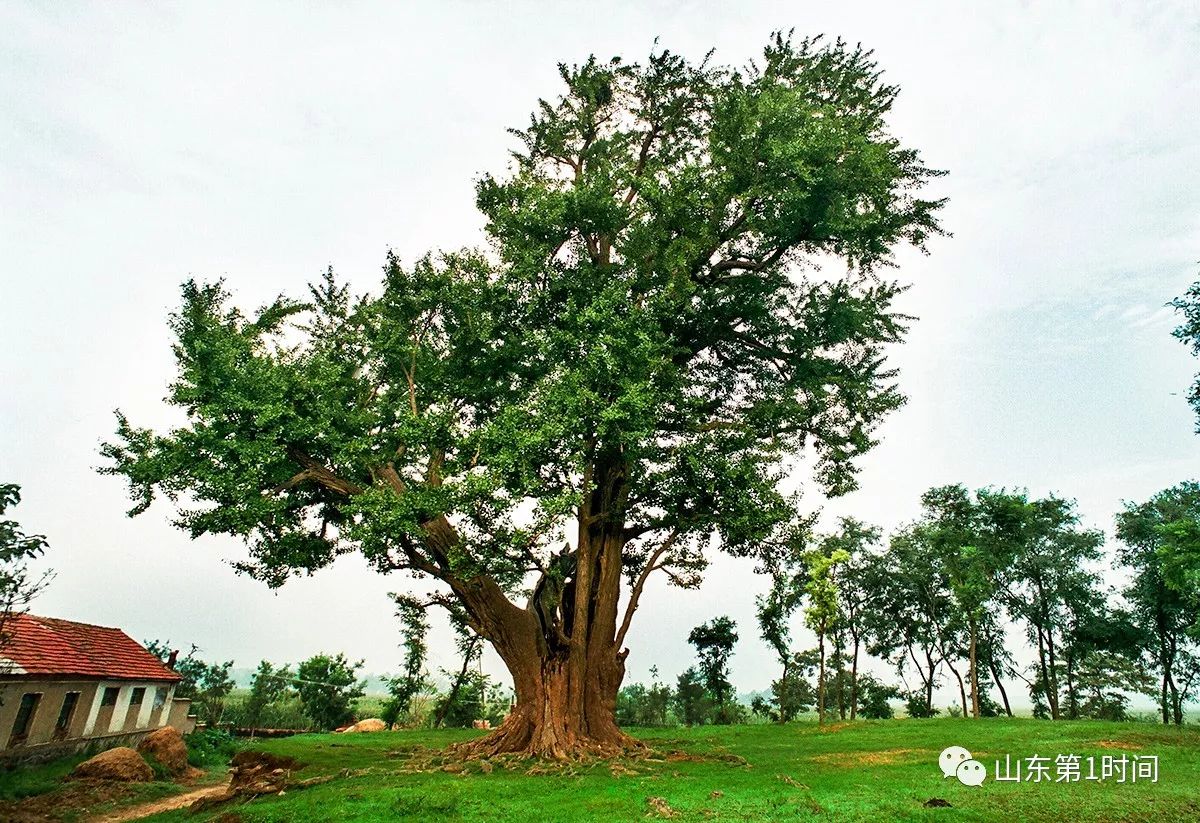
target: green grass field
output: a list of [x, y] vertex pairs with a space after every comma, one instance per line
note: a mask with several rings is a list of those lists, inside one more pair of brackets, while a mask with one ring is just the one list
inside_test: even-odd
[[[638, 731], [660, 753], [648, 759], [555, 768], [503, 762], [486, 774], [479, 763], [469, 763], [464, 772], [444, 771], [426, 747], [440, 747], [478, 732], [396, 732], [356, 736], [308, 735], [262, 743], [258, 748], [295, 757], [305, 764], [298, 777], [351, 772], [328, 783], [197, 816], [183, 810], [148, 818], [155, 821], [220, 819], [253, 822], [441, 820], [488, 821], [627, 821], [649, 819], [756, 821], [821, 819], [830, 820], [1115, 821], [1200, 819], [1200, 729], [1092, 722], [939, 719], [862, 722], [821, 729], [813, 724]], [[992, 763], [1006, 754], [1016, 757], [1070, 755], [1091, 756], [1158, 755], [1158, 783], [1105, 781], [996, 783]], [[936, 762], [941, 749], [962, 744], [988, 767], [988, 780], [979, 788], [942, 776]], [[931, 797], [949, 801], [950, 808], [925, 808]]]
[[[1068, 722], [992, 719], [979, 722], [948, 718], [836, 724], [822, 730], [812, 723], [635, 731], [655, 749], [648, 758], [560, 766], [528, 761], [457, 762], [441, 756], [442, 746], [480, 733], [472, 731], [407, 731], [360, 735], [307, 735], [255, 743], [252, 748], [295, 757], [303, 764], [295, 778], [333, 776], [329, 782], [199, 813], [183, 810], [161, 813], [144, 820], [237, 823], [324, 823], [328, 821], [624, 821], [666, 819], [685, 821], [865, 820], [1044, 821], [1180, 821], [1200, 819], [1200, 727], [1172, 728], [1143, 723]], [[1159, 757], [1158, 781], [995, 782], [992, 762], [1006, 754], [1015, 759], [1038, 755], [1050, 758], [1049, 781], [1055, 781], [1054, 756], [1072, 754], [1095, 758], [1139, 755]], [[943, 778], [937, 763], [939, 753], [949, 745], [965, 745], [987, 768], [988, 778], [981, 787], [965, 787], [955, 778]], [[54, 787], [64, 768], [52, 765], [0, 775], [0, 796], [65, 791]], [[950, 807], [926, 808], [932, 797], [950, 802]], [[127, 805], [151, 794], [149, 787], [130, 796]], [[87, 814], [63, 813], [63, 820], [87, 820]], [[152, 794], [166, 793], [168, 783]]]

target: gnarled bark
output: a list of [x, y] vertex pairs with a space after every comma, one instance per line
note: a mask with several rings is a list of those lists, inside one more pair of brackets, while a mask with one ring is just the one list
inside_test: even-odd
[[[521, 662], [513, 673], [517, 694], [515, 707], [497, 730], [480, 739], [461, 744], [458, 751], [469, 756], [489, 756], [502, 753], [516, 753], [560, 759], [590, 755], [614, 756], [643, 745], [625, 733], [615, 723], [615, 683], [619, 684], [623, 666], [615, 661], [594, 661], [596, 668], [585, 668], [586, 683], [574, 682], [569, 656]], [[579, 701], [572, 699], [577, 694], [585, 696]]]
[[526, 608], [514, 606], [491, 578], [481, 577], [465, 582], [448, 580], [469, 614], [474, 630], [490, 641], [512, 675], [516, 701], [512, 711], [498, 729], [483, 738], [459, 745], [459, 751], [468, 756], [488, 756], [505, 752], [557, 758], [593, 755], [612, 756], [643, 745], [622, 731], [615, 722], [616, 697], [624, 676], [626, 651], [621, 649], [617, 624], [623, 553], [627, 538], [620, 512], [625, 488], [624, 467], [600, 462], [589, 479], [591, 491], [580, 508], [577, 547], [561, 581], [545, 574]]

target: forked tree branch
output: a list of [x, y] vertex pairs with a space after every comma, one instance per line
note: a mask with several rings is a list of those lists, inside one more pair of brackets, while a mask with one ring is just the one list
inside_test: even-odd
[[647, 579], [654, 571], [664, 567], [658, 561], [674, 546], [680, 535], [680, 529], [676, 527], [650, 556], [640, 573], [631, 590], [630, 599], [625, 611], [622, 622], [615, 639], [615, 647], [620, 648], [629, 629]]

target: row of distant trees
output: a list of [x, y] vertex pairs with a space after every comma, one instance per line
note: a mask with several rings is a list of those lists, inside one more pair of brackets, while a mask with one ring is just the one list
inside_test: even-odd
[[[315, 655], [293, 667], [262, 660], [251, 677], [249, 689], [238, 691], [232, 673], [233, 661], [212, 662], [202, 659], [196, 646], [172, 664], [182, 679], [175, 690], [178, 697], [191, 699], [197, 719], [212, 726], [228, 726], [251, 730], [269, 728], [332, 730], [369, 716], [377, 716], [389, 724], [443, 727], [470, 727], [475, 719], [485, 718], [497, 723], [506, 713], [510, 700], [504, 689], [476, 668], [480, 645], [477, 639], [468, 643], [462, 667], [454, 672], [442, 672], [449, 677], [449, 685], [441, 691], [421, 668], [415, 681], [402, 674], [388, 680], [389, 696], [380, 703], [372, 699], [366, 706], [366, 680], [360, 677], [363, 661], [351, 661], [344, 653]], [[169, 642], [150, 640], [145, 646], [166, 663], [172, 654]]]
[[[921, 496], [922, 516], [885, 539], [880, 529], [846, 517], [831, 534], [816, 533], [814, 518], [798, 520], [781, 533], [761, 571], [769, 577], [770, 589], [757, 600], [758, 632], [779, 658], [780, 672], [767, 695], [756, 695], [748, 706], [738, 701], [729, 665], [739, 638], [734, 620], [722, 615], [695, 627], [688, 636], [698, 660], [668, 685], [653, 667], [650, 683], [629, 683], [617, 694], [616, 719], [623, 726], [726, 724], [757, 720], [786, 722], [813, 710], [819, 719], [892, 718], [898, 700], [909, 717], [935, 717], [934, 692], [946, 682], [958, 698], [950, 713], [976, 717], [1012, 715], [1011, 689], [1023, 690], [1033, 703], [1035, 718], [1127, 720], [1130, 697], [1141, 693], [1157, 699], [1163, 723], [1183, 723], [1185, 705], [1200, 684], [1200, 590], [1186, 572], [1200, 542], [1200, 483], [1184, 482], [1142, 503], [1128, 503], [1116, 519], [1117, 552], [1108, 557], [1102, 531], [1083, 527], [1073, 501], [989, 488], [972, 493], [960, 484], [935, 488]], [[428, 623], [423, 602], [394, 594], [403, 637], [404, 662], [400, 675], [391, 679], [383, 719], [410, 725], [462, 726], [491, 713], [497, 721], [506, 706], [497, 686], [476, 668], [483, 643], [458, 612], [450, 611], [462, 666], [440, 672], [448, 688], [439, 694], [426, 669]], [[816, 639], [816, 648], [794, 649], [791, 628], [799, 613]], [[899, 681], [892, 684], [862, 670], [868, 657], [888, 663]], [[1127, 581], [1120, 589], [1105, 585], [1101, 569], [1116, 567]], [[1018, 664], [1013, 645], [1028, 642], [1033, 664]]]
[[[364, 682], [357, 677], [363, 663], [349, 661], [344, 654], [318, 654], [298, 664], [294, 669], [288, 665], [276, 667], [268, 661], [262, 661], [252, 677], [249, 692], [240, 699], [233, 697], [236, 684], [232, 674], [233, 661], [211, 662], [200, 658], [197, 647], [193, 646], [187, 655], [173, 660], [174, 669], [182, 678], [176, 688], [175, 696], [192, 700], [197, 719], [212, 726], [227, 724], [252, 728], [277, 725], [272, 720], [286, 715], [285, 727], [292, 728], [302, 724], [305, 728], [332, 729], [354, 721], [354, 701], [365, 695]], [[173, 653], [169, 642], [150, 640], [145, 647], [166, 663]], [[276, 711], [282, 706], [289, 706], [291, 711]]]
[[[950, 711], [969, 717], [1012, 715], [1011, 689], [1024, 689], [1033, 703], [1035, 717], [1127, 719], [1130, 696], [1143, 693], [1157, 700], [1162, 723], [1183, 724], [1185, 705], [1200, 684], [1200, 592], [1195, 571], [1200, 543], [1200, 484], [1185, 481], [1141, 503], [1129, 503], [1116, 517], [1117, 552], [1107, 556], [1103, 532], [1082, 527], [1073, 501], [989, 488], [972, 493], [959, 484], [931, 489], [922, 496], [921, 518], [884, 539], [880, 530], [846, 517], [832, 534], [814, 534], [811, 520], [794, 523], [767, 566], [771, 589], [757, 601], [760, 635], [777, 654], [781, 669], [768, 698], [755, 697], [751, 712], [783, 723], [815, 708], [819, 718], [891, 717], [889, 700], [901, 698], [910, 717], [935, 716], [934, 690], [947, 681], [958, 699]], [[747, 713], [734, 699], [727, 665], [738, 637], [732, 620], [721, 616], [694, 629], [688, 639], [698, 651], [699, 664], [680, 675], [674, 690], [657, 680], [622, 688], [617, 715], [624, 724], [696, 723], [738, 723]], [[890, 663], [901, 685], [888, 685], [859, 670], [868, 656]], [[793, 649], [790, 627], [797, 611], [817, 639], [816, 649]], [[1119, 589], [1105, 584], [1101, 568], [1115, 568], [1126, 581]], [[1020, 665], [1013, 650], [1020, 637], [1028, 646], [1033, 663]]]

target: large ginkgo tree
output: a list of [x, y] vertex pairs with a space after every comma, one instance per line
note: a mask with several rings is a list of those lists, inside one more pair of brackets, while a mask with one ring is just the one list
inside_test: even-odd
[[813, 456], [816, 480], [828, 494], [854, 488], [854, 459], [872, 447], [877, 423], [903, 402], [883, 350], [902, 339], [906, 319], [891, 307], [902, 286], [883, 276], [898, 245], [922, 246], [938, 228], [939, 201], [918, 196], [935, 172], [888, 132], [886, 120], [898, 90], [884, 82], [869, 52], [842, 43], [775, 35], [759, 60], [739, 70], [660, 51], [641, 64], [595, 60], [561, 68], [562, 95], [542, 101], [516, 139], [511, 168], [477, 183], [477, 205], [486, 219], [486, 243], [480, 249], [430, 255], [408, 266], [389, 254], [379, 289], [357, 297], [330, 273], [297, 299], [285, 297], [255, 312], [240, 311], [223, 283], [187, 282], [172, 321], [179, 372], [167, 399], [186, 413], [186, 425], [156, 434], [121, 417], [105, 470], [128, 478], [137, 514], [161, 494], [176, 504], [179, 525], [193, 535], [235, 534], [249, 549], [239, 569], [274, 586], [358, 551], [381, 573], [409, 572], [441, 585], [425, 603], [450, 609], [492, 644], [512, 674], [516, 707], [499, 729], [471, 745], [476, 753], [609, 754], [637, 744], [614, 723], [615, 698], [624, 674], [631, 621], [648, 577], [660, 571], [678, 585], [696, 585], [712, 550], [744, 555], [772, 550], [771, 534], [794, 512], [779, 484], [802, 450]]

